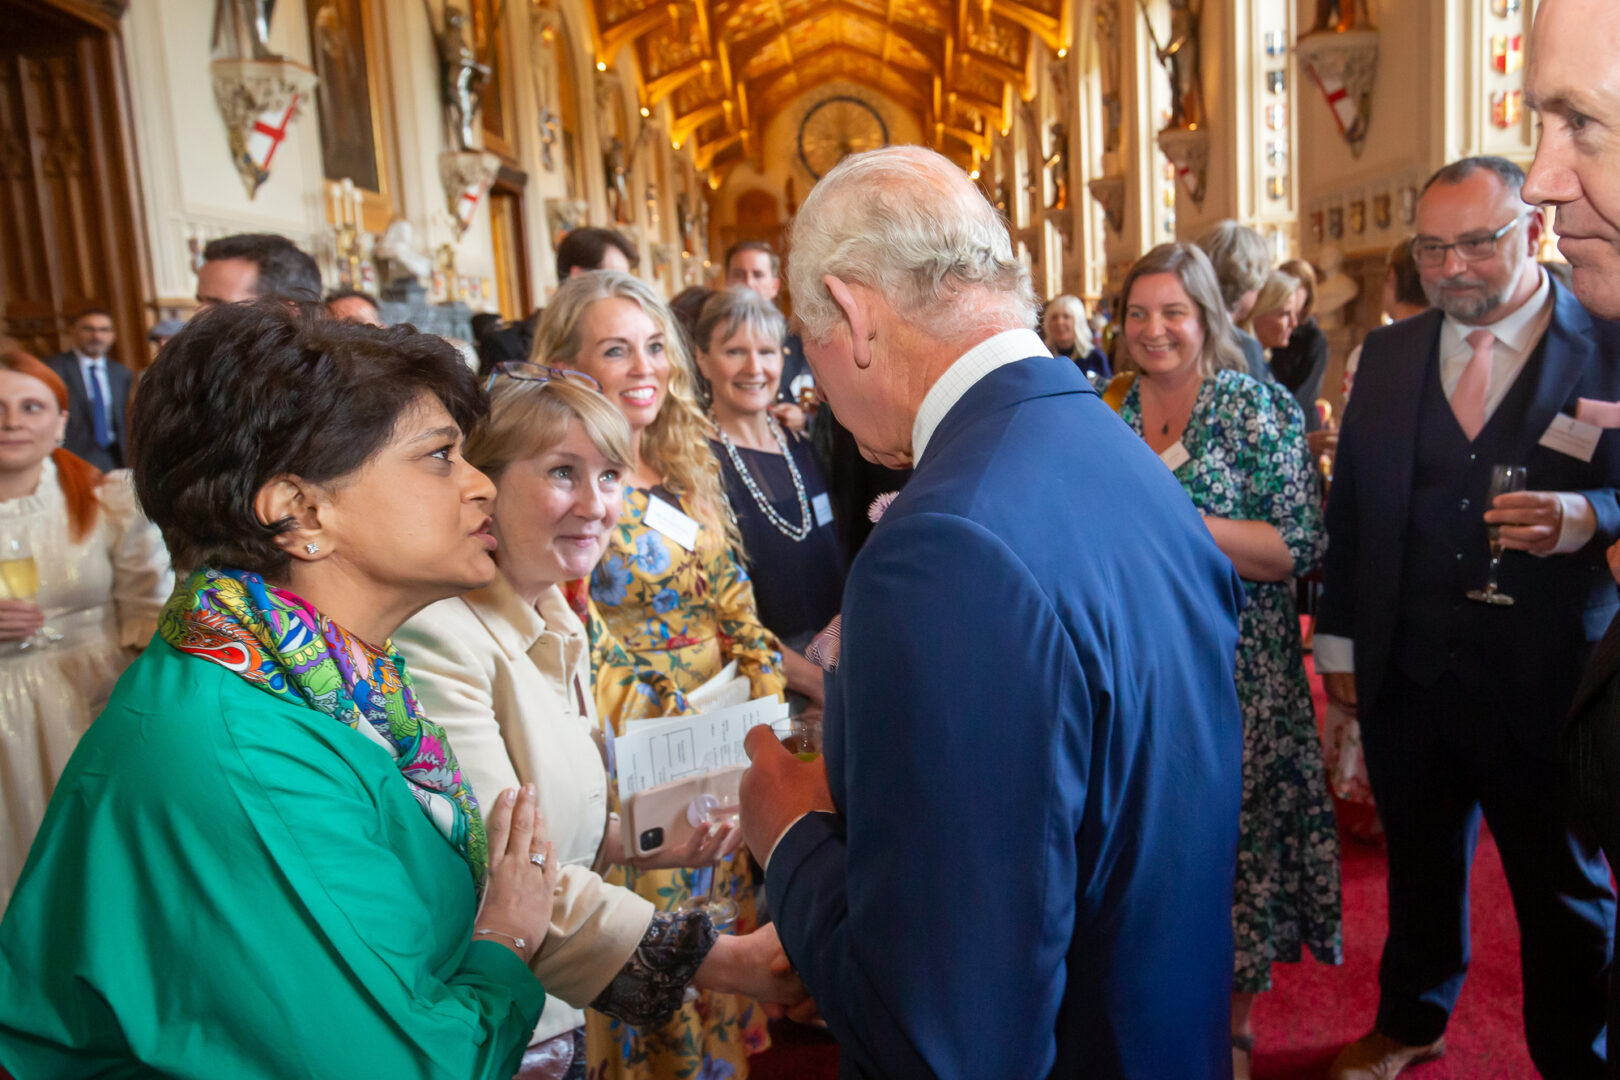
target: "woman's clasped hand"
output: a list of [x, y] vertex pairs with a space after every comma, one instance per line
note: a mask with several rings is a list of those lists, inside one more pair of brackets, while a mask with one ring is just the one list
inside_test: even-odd
[[488, 874], [482, 905], [475, 921], [474, 940], [492, 940], [510, 948], [526, 962], [537, 952], [547, 932], [561, 871], [547, 836], [533, 784], [504, 791], [489, 810], [486, 822], [489, 855]]

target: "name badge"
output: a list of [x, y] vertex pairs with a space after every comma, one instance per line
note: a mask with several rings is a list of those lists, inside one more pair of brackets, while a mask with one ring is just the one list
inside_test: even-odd
[[811, 503], [817, 528], [832, 523], [833, 515], [829, 495], [824, 492], [815, 496]]
[[1539, 441], [1539, 445], [1588, 463], [1592, 460], [1603, 429], [1598, 426], [1560, 413], [1553, 420]]
[[1180, 440], [1159, 455], [1161, 459], [1172, 472], [1191, 460], [1191, 455]]
[[663, 535], [689, 552], [694, 551], [700, 527], [700, 523], [669, 503], [654, 495], [649, 495], [647, 508], [643, 516], [643, 521], [647, 526]]

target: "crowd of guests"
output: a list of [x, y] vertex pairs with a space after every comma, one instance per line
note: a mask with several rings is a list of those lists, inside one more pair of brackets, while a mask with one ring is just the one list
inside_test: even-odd
[[[84, 311], [59, 357], [0, 349], [0, 798], [0, 1066], [19, 1078], [133, 1071], [173, 1076], [744, 1077], [768, 1015], [823, 1016], [857, 1075], [1250, 1075], [1253, 1006], [1279, 962], [1342, 962], [1336, 795], [1377, 809], [1389, 852], [1389, 927], [1370, 1032], [1338, 1055], [1335, 1078], [1386, 1078], [1437, 1055], [1468, 964], [1468, 870], [1482, 817], [1500, 847], [1523, 939], [1526, 1041], [1544, 1075], [1602, 1075], [1615, 898], [1604, 856], [1566, 801], [1564, 722], [1592, 648], [1620, 607], [1604, 551], [1620, 537], [1620, 455], [1593, 404], [1620, 400], [1620, 332], [1536, 262], [1540, 223], [1510, 162], [1470, 157], [1436, 172], [1418, 199], [1416, 234], [1390, 253], [1381, 328], [1350, 357], [1342, 426], [1316, 408], [1330, 363], [1313, 270], [1234, 221], [1142, 256], [1096, 325], [1072, 295], [1038, 306], [995, 212], [953, 165], [904, 147], [851, 157], [810, 194], [795, 225], [791, 276], [802, 339], [776, 306], [784, 267], [769, 246], [745, 241], [726, 255], [726, 285], [665, 301], [629, 271], [638, 253], [611, 230], [577, 229], [559, 245], [557, 294], [527, 321], [482, 327], [475, 364], [443, 338], [384, 323], [373, 297], [322, 293], [315, 262], [279, 236], [222, 237], [205, 248], [194, 315], [139, 378], [112, 359], [108, 313]], [[741, 814], [645, 856], [623, 839], [611, 739], [637, 721], [777, 695], [828, 732], [825, 757], [808, 764], [752, 736]], [[1297, 582], [1322, 580], [1314, 654], [1331, 706], [1321, 735], [1305, 667]], [[1607, 745], [1585, 728], [1583, 791]], [[1492, 487], [1500, 465], [1527, 466], [1529, 485]], [[1488, 571], [1508, 601], [1474, 598]]]

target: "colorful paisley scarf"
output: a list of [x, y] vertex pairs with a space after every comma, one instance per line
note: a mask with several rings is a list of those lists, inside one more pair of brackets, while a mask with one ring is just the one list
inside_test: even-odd
[[487, 864], [487, 840], [479, 808], [442, 729], [422, 714], [401, 656], [388, 643], [381, 652], [340, 628], [297, 595], [267, 584], [260, 576], [243, 571], [203, 567], [176, 592], [161, 613], [158, 632], [164, 641], [179, 651], [219, 664], [275, 697], [325, 713], [365, 735], [369, 732], [393, 755], [397, 767], [426, 816], [467, 861], [476, 883], [482, 884]]

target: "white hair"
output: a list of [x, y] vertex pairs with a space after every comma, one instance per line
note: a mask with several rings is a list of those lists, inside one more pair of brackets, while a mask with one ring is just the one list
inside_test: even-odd
[[789, 286], [804, 338], [825, 342], [844, 316], [823, 282], [826, 275], [878, 291], [904, 319], [926, 328], [931, 336], [949, 340], [973, 333], [1037, 325], [1037, 304], [1028, 271], [1014, 255], [1007, 223], [957, 166], [938, 153], [912, 145], [874, 150], [846, 158], [812, 189], [793, 220], [788, 265]]

